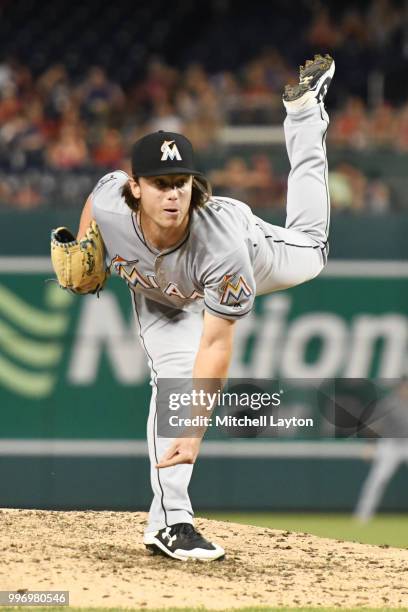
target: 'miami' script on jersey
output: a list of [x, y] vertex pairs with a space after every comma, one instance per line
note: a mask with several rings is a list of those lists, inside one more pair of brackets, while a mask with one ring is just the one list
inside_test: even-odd
[[214, 198], [203, 207], [192, 210], [188, 232], [179, 243], [166, 250], [158, 251], [146, 241], [135, 213], [128, 207], [122, 195], [122, 188], [130, 176], [120, 170], [102, 177], [92, 193], [93, 216], [99, 225], [107, 251], [107, 262], [134, 292], [142, 292], [147, 299], [180, 309], [197, 310], [207, 309], [211, 313], [226, 318], [235, 319], [246, 315], [251, 311], [256, 293], [262, 293], [262, 283], [270, 277], [272, 266], [272, 249], [265, 236], [264, 222], [255, 216], [246, 204], [229, 198]]

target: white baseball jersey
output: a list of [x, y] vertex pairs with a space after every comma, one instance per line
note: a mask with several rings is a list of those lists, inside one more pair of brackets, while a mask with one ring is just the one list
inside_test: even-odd
[[180, 309], [197, 310], [207, 309], [216, 315], [227, 318], [242, 317], [250, 312], [256, 292], [254, 265], [257, 261], [256, 250], [261, 232], [248, 206], [240, 202], [225, 198], [214, 198], [202, 208], [192, 210], [188, 231], [179, 243], [161, 252], [146, 242], [136, 214], [127, 205], [121, 193], [124, 184], [129, 178], [126, 173], [120, 171], [104, 176], [93, 191], [93, 215], [99, 225], [107, 251], [109, 263], [126, 282], [131, 290], [140, 291], [149, 299]]
[[[149, 299], [169, 306], [192, 311], [205, 309], [217, 316], [228, 319], [240, 319], [251, 312], [255, 296], [269, 290], [274, 262], [274, 243], [282, 243], [272, 226], [255, 216], [247, 205], [235, 199], [223, 197], [213, 197], [204, 207], [192, 209], [187, 234], [175, 245], [160, 252], [146, 241], [136, 213], [130, 210], [121, 194], [123, 186], [130, 177], [124, 172], [117, 171], [106, 175], [98, 183], [93, 192], [93, 216], [99, 225], [107, 251], [107, 263], [125, 280], [132, 291], [141, 292]], [[308, 248], [320, 248], [315, 245]]]

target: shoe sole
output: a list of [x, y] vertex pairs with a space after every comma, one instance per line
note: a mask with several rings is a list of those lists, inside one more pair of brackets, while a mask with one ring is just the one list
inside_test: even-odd
[[160, 555], [170, 557], [184, 562], [191, 561], [209, 562], [217, 560], [222, 560], [225, 556], [225, 552], [216, 557], [208, 558], [191, 557], [179, 555], [168, 550], [159, 540], [152, 536], [147, 542], [146, 537], [144, 541], [145, 547], [155, 555]]
[[153, 544], [145, 544], [146, 548], [154, 554], [152, 555], [157, 555], [170, 557], [178, 560], [186, 562], [188, 559], [175, 554], [168, 550], [163, 547], [162, 546], [158, 541], [157, 543]]
[[[310, 87], [306, 84], [300, 84], [292, 86], [286, 84], [283, 96], [283, 100], [286, 102], [291, 102], [297, 100], [302, 97], [305, 93], [318, 91], [316, 98], [319, 102], [323, 100], [327, 92], [329, 86], [334, 75], [335, 69], [335, 63], [332, 57], [330, 59], [322, 58], [322, 60], [317, 60], [316, 63], [324, 61], [330, 64], [328, 66], [324, 71], [316, 83], [314, 87]], [[320, 93], [326, 85], [326, 88], [322, 96]], [[311, 65], [309, 69], [313, 66]]]

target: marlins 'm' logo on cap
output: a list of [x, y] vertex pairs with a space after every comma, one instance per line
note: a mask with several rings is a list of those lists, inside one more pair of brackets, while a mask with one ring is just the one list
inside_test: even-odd
[[242, 295], [249, 297], [253, 293], [251, 289], [246, 281], [241, 274], [237, 280], [237, 274], [226, 274], [220, 287], [222, 294], [220, 301], [220, 303], [226, 305], [231, 304], [238, 303]]
[[193, 148], [191, 143], [184, 135], [173, 132], [158, 131], [147, 135], [135, 142], [132, 148], [131, 158], [132, 164], [132, 173], [134, 177], [143, 177], [176, 174], [184, 174], [202, 177], [203, 175], [197, 171], [195, 166]]
[[165, 161], [168, 159], [181, 161], [182, 159], [176, 144], [174, 140], [167, 141], [165, 140], [161, 146], [161, 150], [162, 154], [161, 161]]

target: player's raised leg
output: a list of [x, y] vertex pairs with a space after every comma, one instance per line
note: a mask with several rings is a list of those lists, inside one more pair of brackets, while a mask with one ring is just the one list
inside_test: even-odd
[[291, 167], [288, 179], [287, 208], [286, 227], [305, 232], [323, 246], [327, 244], [330, 215], [330, 205], [327, 172], [327, 161], [325, 141], [329, 122], [329, 118], [324, 107], [324, 99], [334, 74], [335, 68], [334, 60], [328, 55], [324, 57], [318, 55], [312, 60], [308, 60], [304, 67], [300, 67], [299, 83], [296, 87], [286, 86], [283, 99], [287, 114], [284, 125], [287, 151]]
[[327, 261], [329, 223], [330, 219], [330, 202], [327, 175], [327, 162], [325, 142], [329, 121], [323, 102], [334, 73], [334, 60], [329, 56], [323, 57], [319, 55], [312, 60], [307, 61], [305, 67], [300, 66], [299, 83], [295, 86], [286, 86], [283, 99], [287, 114], [284, 124], [287, 151], [291, 168], [288, 179], [287, 206], [287, 215], [285, 228], [263, 223], [272, 253], [272, 273], [268, 282], [262, 284], [261, 291], [263, 293], [296, 285], [317, 276]]

